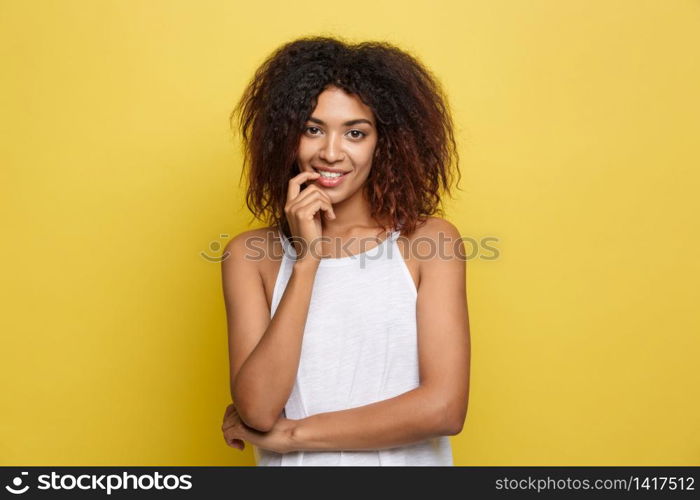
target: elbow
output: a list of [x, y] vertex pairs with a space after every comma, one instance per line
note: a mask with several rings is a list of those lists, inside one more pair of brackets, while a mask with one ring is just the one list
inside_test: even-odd
[[245, 425], [260, 432], [269, 432], [274, 426], [277, 419], [272, 417], [265, 411], [250, 405], [246, 398], [235, 394], [235, 391], [232, 391], [233, 399], [236, 409], [240, 418]]
[[236, 406], [239, 415], [243, 423], [247, 426], [261, 432], [269, 432], [275, 426], [276, 419], [271, 418], [263, 412], [249, 409], [242, 405], [239, 407], [237, 403]]
[[261, 419], [259, 420], [254, 420], [250, 423], [244, 422], [249, 427], [260, 432], [266, 433], [272, 430], [274, 426], [274, 421], [267, 419]]
[[459, 434], [462, 432], [464, 421], [464, 419], [454, 418], [454, 417], [448, 421], [445, 430], [445, 435], [454, 436]]
[[446, 405], [442, 410], [442, 435], [454, 436], [461, 433], [466, 419], [467, 411], [467, 405], [460, 403], [452, 405]]

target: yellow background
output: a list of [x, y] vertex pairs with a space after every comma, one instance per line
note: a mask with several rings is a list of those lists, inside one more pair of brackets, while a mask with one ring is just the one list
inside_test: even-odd
[[0, 465], [253, 465], [252, 446], [241, 452], [225, 445], [219, 426], [229, 398], [227, 344], [219, 264], [201, 256], [217, 257], [230, 237], [252, 226], [244, 203], [239, 142], [228, 129], [228, 115], [254, 70], [273, 49], [297, 36], [319, 34], [390, 41], [417, 55], [445, 85], [457, 123], [463, 179], [455, 200], [447, 200], [447, 216], [466, 237], [497, 238], [498, 258], [485, 251], [467, 265], [473, 352], [469, 412], [463, 432], [452, 439], [456, 465], [700, 465], [698, 258], [700, 87], [700, 2], [688, 0], [450, 1], [257, 2], [215, 1], [1, 1], [0, 6], [0, 131], [2, 252], [0, 402]]

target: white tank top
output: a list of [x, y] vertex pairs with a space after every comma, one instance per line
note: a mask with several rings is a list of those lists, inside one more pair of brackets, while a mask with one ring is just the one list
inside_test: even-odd
[[[416, 313], [416, 287], [396, 242], [400, 232], [392, 231], [389, 236], [368, 251], [344, 257], [321, 259], [315, 277], [303, 337], [299, 367], [293, 389], [284, 409], [285, 417], [292, 419], [301, 419], [314, 414], [349, 409], [395, 397], [419, 386]], [[451, 444], [448, 436], [441, 436], [403, 446], [371, 451], [297, 451], [281, 454], [254, 447], [256, 461], [259, 466], [338, 466], [342, 465], [355, 466], [453, 466]], [[292, 273], [296, 252], [291, 243], [279, 232], [284, 251], [272, 296], [271, 313], [273, 317]]]

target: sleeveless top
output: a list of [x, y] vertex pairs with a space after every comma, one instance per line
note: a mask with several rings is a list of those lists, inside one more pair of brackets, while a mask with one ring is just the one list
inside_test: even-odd
[[[417, 290], [396, 242], [400, 231], [391, 231], [390, 236], [365, 252], [338, 258], [322, 258], [317, 269], [303, 336], [299, 366], [293, 389], [283, 411], [287, 418], [300, 419], [319, 413], [343, 410], [365, 405], [398, 396], [419, 386], [416, 311]], [[379, 450], [297, 451], [281, 454], [253, 446], [257, 466], [453, 466], [451, 443], [448, 436], [440, 436], [407, 445]], [[296, 253], [292, 244], [278, 231], [284, 250], [272, 297], [271, 314], [273, 318], [292, 273]]]

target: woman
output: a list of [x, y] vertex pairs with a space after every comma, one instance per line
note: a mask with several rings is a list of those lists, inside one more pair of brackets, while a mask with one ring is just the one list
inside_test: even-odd
[[257, 218], [266, 217], [271, 226], [241, 233], [229, 242], [221, 265], [228, 324], [231, 392], [233, 403], [227, 407], [222, 428], [228, 445], [243, 450], [245, 440], [255, 446], [257, 465], [454, 465], [448, 436], [460, 433], [467, 413], [470, 353], [464, 250], [458, 230], [448, 221], [435, 216], [442, 191], [449, 192], [452, 180], [451, 159], [458, 160], [448, 107], [436, 80], [416, 59], [388, 43], [370, 42], [353, 45], [329, 37], [308, 37], [283, 45], [261, 65], [231, 117], [239, 113], [249, 184], [246, 204]]

